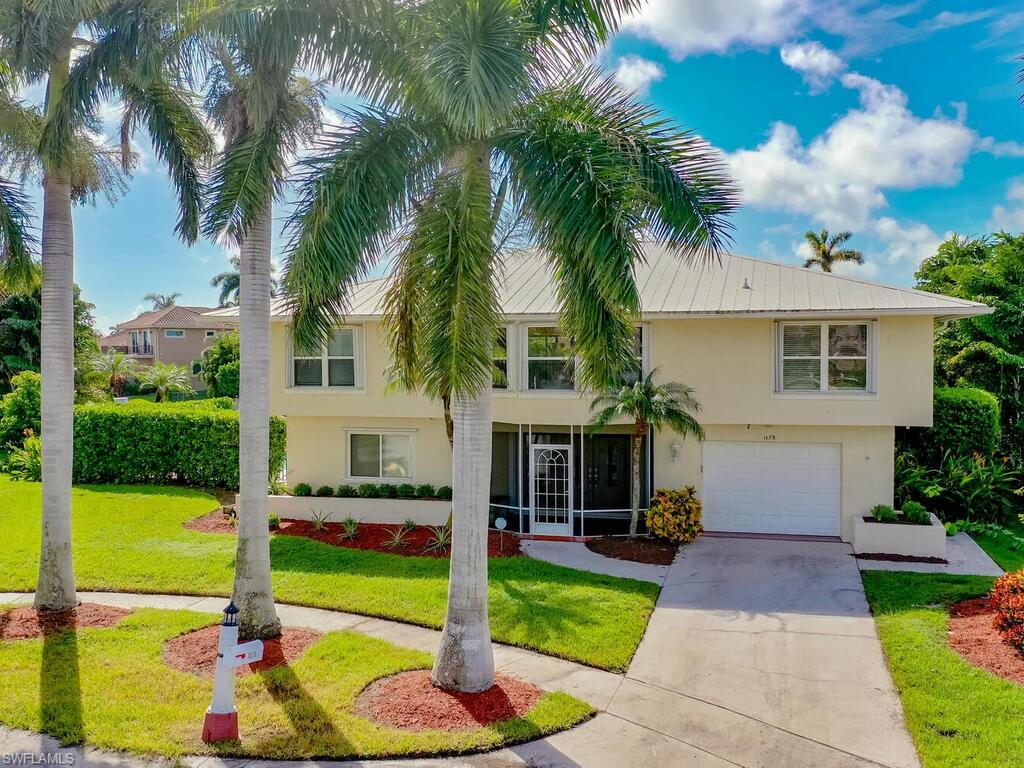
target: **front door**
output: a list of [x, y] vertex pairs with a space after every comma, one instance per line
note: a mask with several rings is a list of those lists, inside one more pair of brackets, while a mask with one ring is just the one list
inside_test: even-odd
[[631, 482], [631, 457], [630, 448], [631, 436], [618, 434], [587, 435], [584, 442], [585, 504], [585, 510], [602, 510], [629, 511], [631, 502], [630, 494]]
[[572, 532], [572, 447], [567, 445], [533, 445], [531, 451], [531, 494], [532, 534], [569, 536]]

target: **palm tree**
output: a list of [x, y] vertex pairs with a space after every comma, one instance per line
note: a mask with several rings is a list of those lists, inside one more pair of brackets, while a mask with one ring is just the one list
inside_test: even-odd
[[[124, 189], [125, 175], [135, 160], [129, 144], [136, 127], [144, 126], [178, 193], [180, 210], [177, 232], [188, 242], [197, 236], [201, 193], [196, 158], [209, 152], [212, 142], [177, 74], [191, 70], [175, 28], [179, 13], [177, 0], [63, 0], [59, 2], [12, 0], [0, 6], [0, 59], [8, 68], [9, 78], [25, 82], [47, 80], [47, 98], [42, 111], [6, 98], [0, 106], [0, 165], [20, 167], [24, 173], [41, 178], [43, 190], [42, 231], [42, 441], [44, 446], [42, 543], [35, 606], [41, 609], [65, 609], [77, 604], [71, 553], [71, 499], [73, 372], [73, 258], [72, 203], [93, 200], [99, 192], [115, 197]], [[97, 144], [92, 131], [100, 98], [119, 98], [123, 106], [121, 151]]]
[[[217, 274], [210, 282], [211, 287], [219, 289], [218, 306], [223, 307], [238, 306], [240, 294], [240, 257], [232, 254], [229, 258], [231, 269]], [[280, 289], [278, 279], [272, 275], [270, 282], [271, 297], [276, 296]]]
[[853, 249], [845, 249], [839, 248], [852, 237], [852, 232], [844, 231], [831, 235], [827, 229], [822, 229], [820, 233], [809, 230], [805, 233], [805, 240], [811, 249], [812, 255], [804, 261], [803, 268], [818, 266], [825, 272], [830, 273], [835, 262], [854, 262], [858, 264], [864, 264], [864, 258], [861, 252]]
[[108, 382], [108, 386], [113, 396], [120, 397], [123, 393], [125, 383], [136, 371], [136, 365], [134, 359], [124, 353], [113, 350], [107, 353], [94, 357], [91, 362], [92, 370], [104, 375]]
[[176, 305], [178, 299], [181, 295], [180, 291], [168, 294], [154, 293], [149, 293], [144, 296], [142, 300], [151, 302], [153, 306], [153, 311], [157, 311], [167, 309]]
[[598, 389], [630, 366], [639, 299], [634, 274], [644, 232], [663, 240], [686, 256], [711, 256], [721, 247], [736, 197], [716, 157], [698, 137], [681, 133], [611, 82], [587, 69], [552, 78], [587, 59], [614, 28], [625, 3], [488, 0], [436, 0], [432, 3], [397, 7], [381, 35], [404, 53], [401, 67], [386, 71], [373, 107], [353, 112], [347, 125], [333, 131], [312, 163], [294, 218], [284, 285], [293, 302], [293, 336], [303, 348], [321, 345], [343, 316], [348, 289], [380, 258], [393, 252], [394, 234], [401, 227], [397, 275], [387, 309], [394, 364], [407, 383], [435, 394], [451, 388], [454, 429], [453, 534], [447, 613], [431, 679], [441, 687], [474, 693], [489, 688], [494, 680], [487, 607], [487, 529], [491, 459], [491, 349], [500, 319], [494, 286], [501, 268], [495, 249], [495, 221], [506, 206], [523, 212], [535, 241], [546, 250], [561, 309], [560, 324], [584, 360], [577, 381]]
[[154, 390], [155, 396], [155, 402], [165, 402], [171, 393], [178, 392], [192, 392], [190, 373], [186, 367], [167, 363], [156, 363], [153, 365], [139, 370], [138, 377], [141, 384]]
[[636, 537], [640, 504], [642, 452], [644, 438], [651, 429], [658, 431], [668, 428], [682, 436], [692, 434], [699, 440], [704, 440], [704, 431], [693, 414], [700, 411], [700, 404], [694, 397], [692, 388], [677, 382], [659, 384], [654, 380], [659, 372], [656, 368], [632, 385], [627, 385], [604, 393], [593, 400], [591, 410], [601, 408], [591, 419], [591, 429], [596, 430], [604, 428], [614, 421], [625, 419], [631, 420], [633, 424], [632, 445], [632, 471], [630, 537]]
[[28, 202], [18, 186], [7, 180], [0, 177], [0, 297], [8, 292], [30, 286], [36, 279], [36, 269], [32, 257], [32, 249], [36, 243], [31, 228], [31, 214]]

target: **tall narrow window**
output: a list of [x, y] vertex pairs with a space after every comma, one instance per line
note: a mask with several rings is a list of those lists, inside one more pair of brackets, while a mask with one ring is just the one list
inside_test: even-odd
[[645, 335], [643, 326], [634, 328], [633, 356], [633, 364], [623, 375], [624, 382], [628, 385], [634, 384], [642, 378], [644, 374], [644, 337]]
[[501, 327], [498, 331], [492, 351], [493, 364], [492, 375], [492, 385], [494, 389], [507, 389], [509, 385], [508, 376], [508, 359], [507, 336], [507, 328]]
[[554, 327], [542, 326], [535, 326], [527, 328], [527, 364], [528, 388], [532, 390], [574, 390], [575, 361], [571, 351], [570, 339], [562, 334]]

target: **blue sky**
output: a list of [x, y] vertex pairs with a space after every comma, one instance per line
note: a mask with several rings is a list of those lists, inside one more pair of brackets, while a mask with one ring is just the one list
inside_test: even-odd
[[[868, 263], [846, 270], [872, 280], [910, 285], [917, 265], [951, 232], [982, 234], [1002, 228], [1024, 230], [1024, 110], [1020, 105], [1014, 57], [1024, 51], [1024, 8], [1019, 3], [933, 2], [876, 3], [865, 0], [653, 0], [602, 53], [601, 64], [685, 127], [694, 130], [719, 150], [741, 189], [744, 206], [735, 218], [735, 252], [781, 261], [799, 262], [802, 233], [809, 228], [849, 229]], [[181, 303], [215, 304], [216, 295], [208, 280], [227, 266], [225, 248], [207, 242], [188, 250], [172, 237], [176, 209], [163, 173], [142, 145], [142, 162], [127, 195], [113, 207], [104, 203], [76, 210], [76, 276], [86, 298], [95, 303], [98, 328], [128, 319], [141, 309], [146, 292], [182, 292]]]

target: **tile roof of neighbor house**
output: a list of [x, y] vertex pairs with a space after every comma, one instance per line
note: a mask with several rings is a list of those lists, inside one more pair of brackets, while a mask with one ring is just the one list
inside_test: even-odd
[[130, 333], [126, 331], [117, 331], [102, 337], [98, 341], [100, 347], [126, 347], [130, 346]]
[[161, 328], [182, 329], [195, 328], [199, 329], [227, 327], [231, 324], [208, 313], [217, 308], [194, 306], [175, 305], [165, 309], [145, 312], [133, 319], [117, 326], [119, 331]]
[[[645, 261], [636, 268], [643, 317], [676, 316], [702, 317], [724, 315], [858, 315], [922, 314], [944, 319], [990, 313], [991, 309], [983, 304], [906, 288], [889, 286], [852, 277], [726, 253], [719, 260], [706, 263], [686, 259], [663, 245], [650, 243], [645, 246]], [[538, 249], [528, 249], [508, 257], [498, 299], [506, 316], [550, 316], [558, 313], [551, 264]], [[384, 294], [391, 280], [390, 276], [362, 282], [353, 287], [345, 314], [352, 319], [382, 315]], [[272, 312], [275, 319], [285, 319], [291, 314], [285, 300], [275, 300]], [[237, 307], [210, 312], [213, 317], [237, 317]]]

